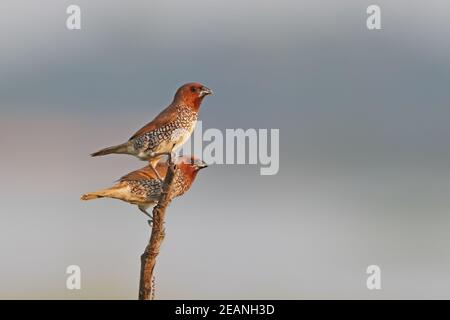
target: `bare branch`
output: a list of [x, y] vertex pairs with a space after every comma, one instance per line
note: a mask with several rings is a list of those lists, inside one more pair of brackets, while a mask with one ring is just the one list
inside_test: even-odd
[[144, 252], [141, 256], [141, 266], [139, 292], [139, 300], [152, 300], [154, 297], [154, 285], [152, 285], [154, 278], [153, 272], [156, 263], [156, 259], [160, 251], [160, 248], [165, 236], [165, 229], [164, 225], [166, 209], [171, 202], [170, 195], [175, 172], [175, 166], [171, 156], [169, 156], [167, 173], [163, 183], [162, 191], [157, 205], [153, 209], [153, 221], [152, 230], [148, 245], [146, 247]]

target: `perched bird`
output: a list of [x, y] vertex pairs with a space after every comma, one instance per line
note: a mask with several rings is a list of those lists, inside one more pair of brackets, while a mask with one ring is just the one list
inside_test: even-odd
[[187, 141], [192, 133], [197, 120], [200, 106], [205, 96], [212, 94], [212, 90], [198, 83], [187, 83], [180, 87], [177, 91], [171, 104], [165, 109], [152, 121], [139, 130], [126, 142], [119, 145], [106, 148], [91, 154], [92, 157], [110, 154], [130, 154], [142, 160], [149, 160], [151, 168], [160, 180], [162, 178], [156, 169], [156, 165], [163, 156], [173, 152]]
[[[81, 200], [90, 200], [100, 198], [112, 198], [122, 200], [131, 204], [137, 205], [142, 212], [151, 218], [151, 215], [146, 211], [150, 207], [156, 205], [161, 194], [163, 182], [157, 176], [149, 165], [138, 170], [132, 172], [120, 178], [116, 184], [109, 188], [85, 194], [81, 196]], [[203, 168], [207, 167], [206, 163], [193, 156], [180, 156], [175, 159], [176, 168], [171, 192], [169, 195], [170, 199], [180, 196], [187, 192], [193, 183], [199, 170]], [[161, 176], [165, 176], [168, 168], [168, 163], [159, 163], [155, 168]]]

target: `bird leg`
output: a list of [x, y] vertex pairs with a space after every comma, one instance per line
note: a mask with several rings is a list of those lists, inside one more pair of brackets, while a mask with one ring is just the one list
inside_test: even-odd
[[144, 208], [140, 207], [139, 206], [139, 210], [151, 219], [149, 220], [148, 221], [148, 222], [151, 227], [153, 223], [153, 219], [152, 215], [147, 212]]
[[168, 161], [169, 165], [173, 163], [173, 159], [174, 159], [176, 155], [174, 151], [174, 149], [176, 145], [175, 142], [172, 146], [171, 152], [169, 153], [168, 157]]
[[163, 182], [163, 179], [162, 178], [154, 166], [150, 163], [149, 165], [152, 170], [155, 174], [160, 182]]
[[157, 152], [159, 153], [152, 152], [149, 157], [150, 159], [153, 158], [163, 156], [168, 156], [169, 158], [173, 157], [173, 152]]
[[[174, 154], [171, 152], [161, 152], [157, 153], [155, 152], [151, 152], [149, 156], [150, 159], [162, 156], [168, 156], [169, 160], [169, 164], [171, 161], [172, 158], [173, 160]], [[163, 179], [157, 171], [155, 167], [150, 162], [149, 164], [152, 170], [160, 181], [163, 182]], [[175, 145], [174, 143], [174, 145], [173, 148]]]
[[[173, 151], [174, 146], [175, 148], [175, 144], [174, 144], [171, 151], [169, 152], [161, 152], [157, 153], [153, 152], [150, 154], [150, 159], [162, 156], [168, 156], [168, 162], [169, 164], [173, 162], [172, 161], [176, 156], [176, 155]], [[156, 175], [161, 182], [163, 182], [163, 180], [159, 173], [157, 171], [155, 167], [150, 162], [150, 166], [152, 170]]]

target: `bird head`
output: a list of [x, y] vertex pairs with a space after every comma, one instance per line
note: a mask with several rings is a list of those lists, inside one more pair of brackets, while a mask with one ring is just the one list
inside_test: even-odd
[[171, 191], [171, 198], [177, 197], [182, 195], [189, 190], [193, 183], [199, 170], [207, 167], [206, 163], [199, 159], [193, 156], [178, 156], [174, 162], [176, 166], [174, 180], [174, 185]]
[[183, 176], [186, 181], [190, 184], [192, 184], [195, 179], [198, 172], [202, 169], [207, 167], [207, 164], [205, 162], [194, 156], [182, 156], [178, 158], [177, 159], [175, 163], [180, 172]]
[[213, 91], [199, 83], [192, 82], [185, 84], [178, 89], [176, 93], [174, 98], [174, 102], [184, 104], [192, 108], [197, 111], [199, 108], [204, 97], [213, 93]]
[[186, 172], [190, 171], [191, 172], [197, 172], [202, 169], [207, 167], [208, 166], [205, 162], [198, 158], [194, 156], [190, 155], [183, 155], [185, 156], [181, 156], [176, 159], [175, 164], [181, 169]]

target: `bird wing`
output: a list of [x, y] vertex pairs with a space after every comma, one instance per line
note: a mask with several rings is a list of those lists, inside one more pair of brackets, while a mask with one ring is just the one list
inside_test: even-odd
[[[122, 182], [125, 181], [129, 181], [146, 180], [159, 179], [149, 165], [147, 166], [142, 168], [131, 172], [125, 175], [118, 180], [118, 181]], [[164, 163], [158, 163], [156, 169], [160, 175], [161, 177], [165, 177], [165, 175], [167, 171], [167, 165]]]
[[158, 128], [175, 120], [177, 116], [176, 107], [177, 106], [171, 105], [165, 109], [159, 114], [149, 123], [147, 124], [135, 133], [129, 140], [131, 140], [140, 136], [146, 133], [154, 130]]

